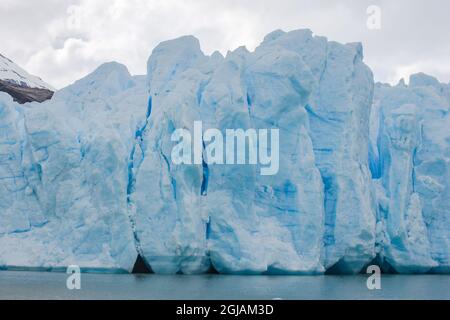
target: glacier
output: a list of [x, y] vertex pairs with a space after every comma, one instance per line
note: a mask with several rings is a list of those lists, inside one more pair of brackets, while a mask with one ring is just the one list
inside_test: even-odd
[[450, 119], [449, 115], [450, 93], [448, 85], [439, 83], [437, 79], [424, 74], [415, 74], [410, 77], [409, 86], [402, 81], [395, 87], [381, 84], [377, 85], [372, 116], [371, 138], [372, 150], [372, 168], [376, 192], [378, 196], [379, 210], [378, 225], [379, 251], [384, 258], [386, 269], [393, 268], [400, 273], [421, 273], [431, 271], [449, 273], [450, 218], [450, 191], [448, 186], [450, 179], [449, 157], [450, 153]]
[[1, 111], [1, 194], [0, 265], [19, 268], [23, 267], [48, 270], [64, 268], [70, 265], [80, 265], [86, 270], [103, 270], [130, 271], [136, 258], [132, 232], [127, 215], [126, 187], [128, 174], [127, 165], [134, 132], [129, 129], [142, 123], [141, 111], [145, 116], [145, 103], [147, 99], [145, 78], [133, 78], [125, 67], [115, 63], [102, 65], [91, 75], [56, 93], [53, 99], [40, 105], [32, 103], [21, 108], [3, 93], [0, 101]]
[[[360, 43], [341, 44], [313, 34], [310, 30], [276, 31], [269, 33], [252, 53], [243, 46], [223, 56], [220, 52], [204, 55], [197, 39], [189, 36], [163, 42], [154, 49], [148, 61], [147, 76], [132, 76], [124, 65], [113, 62], [102, 65], [91, 74], [56, 93], [48, 102], [19, 105], [6, 94], [0, 92], [0, 269], [62, 270], [69, 265], [77, 265], [87, 272], [131, 272], [137, 256], [141, 257], [153, 272], [167, 274], [199, 274], [213, 271], [228, 274], [356, 274], [371, 264], [378, 264], [387, 272], [408, 273], [449, 272], [450, 212], [449, 164], [450, 150], [450, 87], [425, 74], [412, 75], [408, 85], [402, 82], [395, 86], [375, 83], [370, 69], [363, 61], [363, 49]], [[200, 164], [176, 165], [172, 158], [174, 143], [170, 137], [179, 127], [193, 132], [196, 120], [203, 122], [203, 129], [279, 129], [279, 172], [272, 176], [260, 175], [261, 165], [217, 165], [209, 163], [208, 137], [203, 136]]]

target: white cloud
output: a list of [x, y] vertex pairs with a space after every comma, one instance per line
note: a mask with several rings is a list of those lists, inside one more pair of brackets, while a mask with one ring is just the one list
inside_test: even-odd
[[437, 61], [429, 60], [427, 61], [420, 61], [410, 64], [400, 65], [395, 68], [392, 73], [391, 77], [386, 80], [390, 83], [395, 83], [399, 81], [399, 79], [404, 79], [407, 83], [409, 79], [409, 75], [422, 72], [426, 69], [428, 74], [432, 75], [438, 78], [445, 79], [450, 75], [450, 61], [445, 64], [435, 63]]
[[[207, 54], [217, 49], [224, 53], [241, 45], [253, 50], [267, 33], [279, 28], [287, 30], [310, 27], [316, 34], [325, 35], [330, 39], [345, 42], [362, 41], [365, 47], [366, 62], [372, 67], [377, 80], [394, 82], [412, 72], [421, 71], [436, 75], [443, 81], [450, 81], [448, 69], [450, 62], [450, 43], [444, 31], [450, 29], [450, 20], [445, 16], [450, 10], [450, 3], [446, 0], [395, 0], [250, 0], [246, 1], [230, 0], [225, 1], [213, 0], [75, 0], [59, 1], [55, 0], [23, 1], [0, 0], [0, 13], [2, 46], [0, 52], [15, 60], [30, 72], [38, 75], [56, 87], [62, 87], [87, 74], [101, 63], [113, 60], [126, 64], [133, 74], [145, 74], [146, 62], [152, 50], [159, 42], [191, 33], [200, 39], [203, 49]], [[378, 4], [382, 10], [382, 30], [372, 32], [366, 28], [366, 9], [371, 4]]]

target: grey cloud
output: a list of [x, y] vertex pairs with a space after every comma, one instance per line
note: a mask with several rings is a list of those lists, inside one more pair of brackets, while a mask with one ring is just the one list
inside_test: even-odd
[[[450, 22], [447, 16], [450, 11], [450, 2], [446, 0], [252, 0], [245, 1], [191, 0], [184, 1], [120, 0], [20, 1], [0, 0], [0, 24], [1, 52], [58, 88], [66, 85], [89, 72], [102, 62], [116, 60], [127, 65], [133, 73], [145, 73], [146, 60], [158, 42], [186, 34], [193, 34], [201, 40], [203, 50], [209, 53], [217, 49], [223, 52], [245, 44], [252, 50], [267, 33], [277, 29], [289, 30], [309, 27], [315, 34], [326, 36], [330, 39], [342, 42], [362, 41], [365, 49], [365, 60], [373, 69], [376, 80], [394, 82], [410, 73], [421, 71], [437, 76], [441, 81], [450, 82], [450, 43], [448, 33]], [[366, 26], [366, 8], [372, 4], [380, 6], [382, 15], [382, 28], [378, 31], [368, 30]], [[68, 9], [72, 5], [80, 5], [79, 28], [71, 29], [67, 22], [71, 16]]]

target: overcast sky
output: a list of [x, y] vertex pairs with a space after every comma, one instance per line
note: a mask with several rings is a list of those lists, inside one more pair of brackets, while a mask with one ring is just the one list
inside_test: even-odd
[[[290, 30], [308, 28], [316, 34], [341, 42], [363, 42], [366, 62], [372, 69], [377, 81], [396, 83], [401, 78], [420, 71], [432, 74], [442, 81], [450, 83], [450, 1], [444, 0], [221, 0], [0, 0], [0, 53], [10, 58], [30, 72], [39, 76], [57, 88], [63, 87], [89, 73], [102, 63], [113, 60], [126, 64], [132, 74], [145, 74], [147, 60], [152, 50], [159, 42], [184, 35], [191, 34], [199, 38], [204, 52], [210, 54], [216, 49], [224, 53], [243, 45], [252, 50], [263, 40], [264, 35], [276, 29]], [[369, 30], [366, 25], [369, 14], [365, 13], [369, 5], [378, 5], [381, 9], [381, 30]]]

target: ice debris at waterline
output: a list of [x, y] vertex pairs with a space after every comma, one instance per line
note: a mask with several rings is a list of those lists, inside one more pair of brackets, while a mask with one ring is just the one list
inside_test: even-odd
[[[6, 94], [0, 93], [0, 268], [27, 268], [51, 270], [75, 264], [88, 271], [130, 272], [138, 254], [155, 273], [203, 273], [213, 269], [221, 273], [244, 274], [320, 274], [325, 272], [356, 273], [376, 260], [386, 271], [403, 273], [450, 272], [450, 119], [450, 86], [423, 74], [413, 75], [409, 85], [374, 85], [372, 73], [363, 62], [362, 45], [355, 43], [343, 45], [312, 34], [308, 29], [289, 32], [276, 31], [268, 35], [253, 53], [241, 47], [224, 57], [217, 52], [209, 56], [202, 53], [198, 40], [190, 36], [160, 43], [148, 60], [148, 76], [131, 76], [124, 65], [109, 63], [101, 66], [87, 77], [60, 91], [48, 102], [19, 105]], [[260, 176], [261, 165], [209, 165], [207, 161], [192, 165], [175, 165], [172, 159], [172, 133], [180, 127], [192, 131], [195, 121], [202, 121], [204, 129], [279, 129], [279, 172], [272, 176]]]

